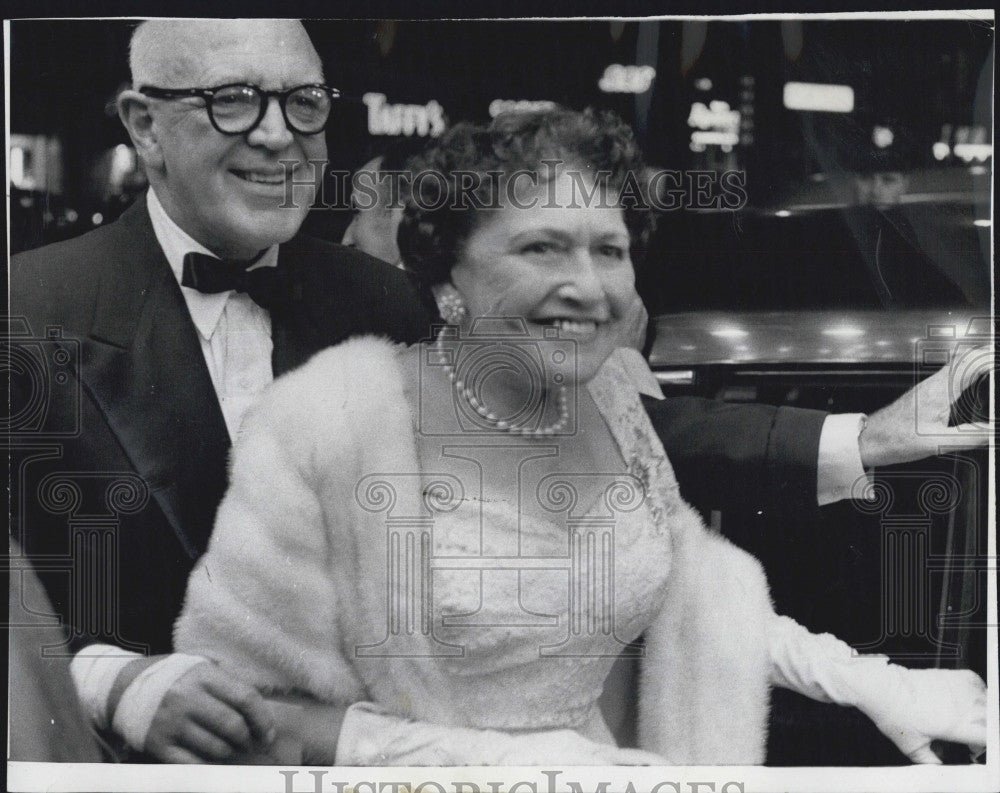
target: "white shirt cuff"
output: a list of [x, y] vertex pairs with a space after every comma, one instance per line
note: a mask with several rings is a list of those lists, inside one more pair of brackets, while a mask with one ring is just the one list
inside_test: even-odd
[[824, 420], [819, 443], [817, 477], [817, 499], [820, 506], [856, 496], [865, 492], [871, 481], [861, 462], [859, 438], [865, 416], [861, 414], [831, 414]]
[[148, 731], [165, 695], [175, 682], [193, 667], [210, 661], [204, 657], [174, 653], [151, 665], [136, 677], [122, 695], [112, 720], [115, 731], [132, 748], [141, 752], [144, 748]]
[[136, 659], [145, 656], [106, 644], [92, 644], [79, 651], [70, 662], [70, 672], [76, 691], [84, 712], [93, 726], [100, 730], [106, 730], [109, 725], [108, 702], [112, 688], [119, 674], [124, 667]]

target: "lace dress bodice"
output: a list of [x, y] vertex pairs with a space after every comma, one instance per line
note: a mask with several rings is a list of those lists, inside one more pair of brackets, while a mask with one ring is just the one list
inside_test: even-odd
[[[439, 640], [463, 649], [463, 655], [437, 658], [442, 670], [450, 677], [469, 726], [515, 729], [570, 727], [593, 733], [597, 700], [614, 659], [644, 630], [658, 610], [669, 565], [669, 543], [655, 533], [647, 506], [640, 502], [629, 511], [613, 512], [600, 499], [586, 514], [561, 520], [518, 519], [517, 513], [503, 505], [482, 504], [482, 550], [476, 521], [452, 514], [435, 526], [436, 567], [433, 579], [434, 633]], [[510, 556], [505, 550], [513, 537], [521, 543], [521, 554]], [[478, 559], [480, 569], [461, 567], [468, 559]]]

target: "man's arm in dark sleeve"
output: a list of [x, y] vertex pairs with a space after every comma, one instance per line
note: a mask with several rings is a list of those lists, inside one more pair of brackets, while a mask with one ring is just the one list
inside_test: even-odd
[[732, 404], [696, 397], [676, 397], [659, 400], [643, 396], [643, 402], [674, 469], [684, 498], [703, 510], [724, 509], [796, 511], [803, 515], [817, 511], [817, 466], [820, 436], [827, 413], [822, 411], [752, 404]]

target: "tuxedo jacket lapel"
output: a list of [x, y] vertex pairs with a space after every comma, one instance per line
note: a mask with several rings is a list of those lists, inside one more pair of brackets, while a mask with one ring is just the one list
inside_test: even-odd
[[82, 372], [85, 387], [97, 403], [135, 469], [144, 479], [188, 554], [194, 559], [205, 550], [217, 506], [225, 490], [229, 437], [197, 336], [178, 285], [156, 239], [143, 198], [120, 218], [121, 244], [107, 250], [107, 260], [101, 264], [101, 284], [89, 337], [83, 341]]

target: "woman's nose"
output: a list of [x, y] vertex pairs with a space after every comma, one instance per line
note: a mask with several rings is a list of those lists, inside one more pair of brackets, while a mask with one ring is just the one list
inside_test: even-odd
[[604, 284], [594, 260], [589, 249], [579, 248], [573, 250], [570, 262], [571, 268], [567, 275], [567, 279], [558, 292], [559, 296], [583, 306], [589, 306], [604, 300], [605, 296]]

